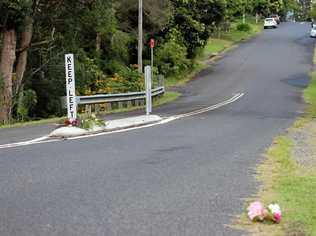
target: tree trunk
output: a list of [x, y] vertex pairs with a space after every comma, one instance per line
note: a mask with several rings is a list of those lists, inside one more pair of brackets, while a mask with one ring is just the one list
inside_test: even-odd
[[20, 90], [23, 90], [22, 86], [23, 76], [24, 78], [24, 73], [26, 69], [27, 61], [28, 49], [30, 45], [32, 37], [33, 31], [33, 19], [30, 17], [26, 17], [24, 21], [25, 25], [25, 27], [22, 33], [21, 34], [21, 39], [20, 46], [23, 50], [19, 53], [17, 60], [16, 67], [16, 78], [14, 86], [14, 96], [16, 96], [19, 94]]
[[12, 76], [15, 59], [16, 43], [16, 33], [14, 29], [10, 30], [4, 30], [3, 34], [2, 47], [0, 65], [0, 72], [2, 81], [0, 91], [0, 122], [6, 123], [11, 120], [12, 102]]
[[96, 36], [96, 52], [99, 56], [100, 55], [101, 45], [101, 41], [102, 41], [101, 37], [101, 33], [98, 32]]

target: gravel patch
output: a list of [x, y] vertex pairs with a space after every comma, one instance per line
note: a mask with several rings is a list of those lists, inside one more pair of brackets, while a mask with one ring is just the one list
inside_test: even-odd
[[304, 167], [315, 167], [316, 165], [316, 120], [313, 120], [305, 124], [303, 128], [297, 129], [290, 133], [290, 137], [292, 138], [294, 142], [294, 146], [292, 150], [292, 157], [296, 160], [298, 164]]

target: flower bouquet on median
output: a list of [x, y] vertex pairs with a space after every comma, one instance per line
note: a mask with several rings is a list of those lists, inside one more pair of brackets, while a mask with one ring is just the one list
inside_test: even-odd
[[255, 202], [250, 203], [249, 207], [247, 208], [248, 212], [248, 216], [251, 221], [257, 221], [261, 222], [266, 221], [271, 221], [275, 223], [280, 223], [281, 221], [282, 215], [281, 210], [279, 205], [275, 203], [271, 203], [267, 208], [260, 202], [259, 201], [255, 201]]
[[80, 117], [76, 119], [71, 120], [67, 118], [64, 122], [65, 127], [66, 126], [69, 126], [76, 127], [91, 131], [98, 131], [103, 130], [106, 125], [105, 121], [97, 118], [95, 114], [90, 114], [92, 115], [80, 115]]
[[66, 126], [70, 126], [79, 127], [81, 123], [80, 120], [81, 119], [68, 119], [68, 118], [64, 120], [64, 125]]

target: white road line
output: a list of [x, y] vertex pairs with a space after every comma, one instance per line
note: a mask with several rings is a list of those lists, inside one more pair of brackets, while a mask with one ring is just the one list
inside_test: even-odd
[[[142, 126], [138, 127], [127, 128], [125, 129], [115, 131], [100, 133], [81, 136], [68, 138], [65, 140], [76, 140], [81, 139], [106, 135], [125, 132], [140, 129], [151, 127], [163, 124], [169, 123], [176, 120], [184, 118], [193, 116], [211, 111], [215, 110], [235, 102], [244, 96], [244, 93], [238, 93], [231, 98], [218, 104], [214, 105], [190, 112], [166, 118], [159, 122]], [[44, 136], [39, 138], [28, 141], [14, 143], [8, 144], [0, 145], [0, 149], [4, 149], [9, 148], [24, 146], [36, 144], [48, 143], [62, 141], [65, 139], [48, 139], [47, 140], [48, 136]]]

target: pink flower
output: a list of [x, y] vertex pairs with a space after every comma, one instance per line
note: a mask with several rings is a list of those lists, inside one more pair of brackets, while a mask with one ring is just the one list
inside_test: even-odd
[[268, 212], [264, 207], [262, 203], [258, 201], [254, 201], [256, 202], [252, 202], [247, 209], [248, 211], [248, 217], [253, 221], [257, 220], [262, 221], [266, 216]]
[[275, 213], [274, 216], [275, 221], [278, 223], [280, 223], [281, 219], [282, 218], [281, 213]]

